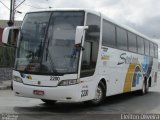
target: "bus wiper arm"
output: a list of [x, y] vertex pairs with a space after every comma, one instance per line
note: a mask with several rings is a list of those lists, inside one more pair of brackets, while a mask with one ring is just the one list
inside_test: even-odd
[[50, 40], [49, 38], [48, 41], [46, 48], [46, 54], [45, 58], [46, 56], [46, 60], [47, 62], [49, 52], [48, 48]]
[[54, 73], [58, 73], [57, 72], [55, 69], [53, 60], [49, 51], [47, 47], [46, 55], [47, 54], [46, 58], [47, 57], [48, 58], [49, 56], [49, 61], [51, 65], [52, 70]]

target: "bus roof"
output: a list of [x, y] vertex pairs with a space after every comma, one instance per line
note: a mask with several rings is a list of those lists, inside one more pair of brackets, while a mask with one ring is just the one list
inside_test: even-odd
[[36, 10], [28, 12], [28, 13], [37, 12], [51, 11], [83, 11], [95, 14], [99, 16], [101, 15], [101, 13], [97, 11], [85, 8], [57, 8], [55, 9], [50, 9], [40, 10]]
[[139, 35], [139, 36], [151, 41], [152, 42], [156, 43], [157, 45], [157, 43], [150, 38], [141, 33], [130, 27], [126, 25], [121, 24], [116, 21], [112, 19], [111, 19], [105, 15], [100, 12], [98, 12], [98, 11], [85, 8], [58, 8], [54, 9], [49, 9], [41, 10], [31, 11], [27, 13], [37, 12], [52, 11], [83, 11], [87, 12], [100, 16], [102, 16], [102, 18], [120, 27], [129, 31], [138, 35]]

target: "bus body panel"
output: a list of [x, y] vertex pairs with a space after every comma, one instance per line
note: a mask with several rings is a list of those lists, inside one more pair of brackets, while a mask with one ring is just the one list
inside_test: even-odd
[[16, 76], [21, 77], [22, 80], [24, 84], [29, 85], [40, 86], [44, 87], [43, 86], [53, 87], [58, 86], [58, 83], [64, 80], [73, 79], [77, 79], [77, 74], [69, 74], [61, 76], [44, 75], [38, 75], [26, 74], [15, 71], [13, 71], [13, 75]]
[[[90, 80], [85, 78], [86, 79], [81, 79], [81, 82], [79, 84], [67, 86], [42, 86], [31, 84], [30, 85], [28, 84], [21, 83], [14, 81], [13, 82], [13, 89], [17, 96], [27, 97], [43, 99], [55, 100], [62, 101], [73, 101], [71, 102], [85, 101], [89, 100], [94, 99], [95, 95], [95, 91], [97, 86], [97, 83], [93, 80], [95, 79]], [[44, 91], [44, 95], [36, 95], [32, 92], [35, 90]], [[37, 78], [41, 77], [37, 75]], [[15, 72], [13, 74], [17, 76], [18, 75], [14, 74]], [[19, 77], [23, 78], [20, 76], [19, 76]], [[67, 99], [70, 98], [72, 99]], [[35, 81], [34, 79], [33, 81]]]
[[[26, 97], [35, 98], [44, 99], [53, 100], [66, 101], [70, 101], [74, 102], [73, 101], [77, 102], [80, 101], [80, 92], [81, 92], [79, 88], [79, 85], [67, 86], [51, 87], [42, 87], [27, 85], [22, 84], [24, 83], [20, 83], [13, 81], [13, 89], [15, 92], [17, 96]], [[36, 95], [33, 93], [34, 91], [35, 90], [43, 91], [44, 93], [44, 95]]]
[[125, 51], [116, 49], [115, 48], [105, 47], [103, 46], [101, 50], [101, 58], [98, 59], [101, 59], [98, 65], [98, 71], [97, 69], [98, 74], [104, 77], [104, 78], [107, 82], [107, 96], [113, 95], [116, 94], [128, 92], [132, 91], [139, 90], [142, 88], [143, 81], [145, 76], [147, 77], [147, 80], [148, 82], [150, 77], [151, 79], [151, 86], [153, 86], [157, 84], [155, 76], [157, 70], [157, 66], [158, 62], [156, 58], [153, 58], [148, 56], [140, 55], [138, 54]]

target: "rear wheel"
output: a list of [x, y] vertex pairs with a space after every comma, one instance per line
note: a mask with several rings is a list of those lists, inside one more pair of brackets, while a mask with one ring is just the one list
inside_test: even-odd
[[98, 105], [102, 103], [104, 101], [106, 94], [105, 96], [106, 91], [105, 86], [102, 82], [100, 82], [97, 88], [96, 93], [95, 99], [85, 102], [93, 105]]
[[146, 94], [147, 94], [149, 90], [149, 82], [148, 83], [147, 81], [145, 90]]
[[53, 100], [49, 100], [41, 99], [42, 101], [49, 105], [55, 104], [57, 101]]
[[142, 87], [141, 91], [140, 89], [139, 91], [140, 95], [144, 95], [148, 93], [149, 89], [149, 85], [146, 80], [145, 82], [144, 80]]

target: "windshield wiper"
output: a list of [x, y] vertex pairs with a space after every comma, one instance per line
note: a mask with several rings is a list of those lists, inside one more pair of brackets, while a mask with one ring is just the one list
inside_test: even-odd
[[58, 73], [57, 72], [55, 69], [52, 57], [51, 56], [49, 51], [48, 50], [49, 61], [51, 65], [52, 70], [54, 73]]
[[49, 39], [47, 45], [46, 50], [46, 54], [45, 59], [47, 62], [49, 52], [48, 48], [49, 44], [49, 40], [50, 41]]
[[49, 41], [48, 39], [48, 42], [46, 50], [46, 57], [45, 55], [46, 59], [45, 59], [47, 62], [49, 56], [49, 61], [51, 65], [51, 68], [54, 73], [58, 73], [57, 72], [55, 69], [54, 65], [53, 60], [50, 53], [48, 49], [50, 39]]

